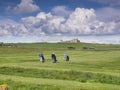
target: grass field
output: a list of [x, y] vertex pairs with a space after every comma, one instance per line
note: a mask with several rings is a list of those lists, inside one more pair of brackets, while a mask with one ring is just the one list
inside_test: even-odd
[[[32, 43], [20, 43], [16, 44], [12, 44], [14, 45], [12, 47], [11, 44], [6, 44], [2, 46], [0, 46], [0, 84], [4, 84], [4, 83], [9, 85], [10, 90], [120, 90], [120, 45], [91, 44], [83, 43]], [[45, 59], [45, 63], [43, 63], [39, 62], [39, 58], [38, 55], [41, 51], [44, 55]], [[53, 52], [56, 54], [58, 62], [56, 63], [52, 63], [51, 59], [51, 55]], [[63, 56], [64, 51], [65, 52], [69, 55], [70, 59], [70, 61], [68, 62], [64, 61]], [[74, 47], [74, 49], [70, 49], [67, 47]]]

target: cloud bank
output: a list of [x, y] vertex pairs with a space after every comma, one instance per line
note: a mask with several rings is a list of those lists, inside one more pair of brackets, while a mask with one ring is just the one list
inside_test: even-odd
[[[66, 8], [62, 6], [61, 7], [59, 6], [60, 7], [55, 7], [52, 11], [48, 13], [42, 12], [38, 13], [36, 16], [32, 16], [21, 18], [22, 23], [19, 23], [12, 20], [0, 20], [0, 37], [5, 36], [16, 36], [14, 37], [23, 36], [35, 36], [39, 37], [44, 36], [49, 36], [53, 35], [60, 36], [71, 36], [90, 35], [111, 35], [120, 34], [120, 21], [118, 20], [116, 21], [115, 19], [113, 20], [104, 21], [97, 18], [99, 14], [97, 13], [96, 15], [96, 11], [93, 9], [77, 8], [73, 11], [70, 11]], [[58, 13], [57, 10], [62, 12], [66, 12], [65, 14], [59, 15], [59, 11]], [[103, 12], [104, 10], [103, 11], [101, 10], [100, 12]], [[33, 1], [31, 0], [29, 0], [29, 1]], [[20, 5], [16, 6], [19, 7], [19, 6]], [[23, 1], [25, 0], [21, 0]]]
[[111, 21], [107, 22], [101, 21], [100, 20], [96, 18], [96, 14], [94, 9], [87, 9], [81, 8], [77, 8], [72, 12], [70, 13], [68, 18], [63, 17], [65, 16], [60, 16], [51, 14], [51, 12], [47, 13], [43, 12], [40, 12], [37, 16], [33, 17], [34, 16], [23, 18], [22, 19], [23, 24], [27, 27], [25, 28], [29, 29], [31, 32], [35, 32], [37, 31], [38, 33], [38, 30], [40, 34], [57, 34], [61, 35], [63, 34], [68, 35], [66, 34], [73, 35], [91, 35], [89, 34], [96, 35], [113, 34], [120, 33], [118, 27], [119, 29], [120, 22]]

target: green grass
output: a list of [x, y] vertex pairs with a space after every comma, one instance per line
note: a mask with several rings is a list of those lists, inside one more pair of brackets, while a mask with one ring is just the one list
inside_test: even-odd
[[[0, 47], [0, 84], [6, 83], [10, 86], [10, 90], [120, 90], [120, 45], [108, 45], [100, 44], [102, 45], [97, 44], [93, 44], [77, 43], [78, 44], [72, 43], [30, 43], [24, 44], [20, 43], [22, 44], [16, 44], [16, 47], [10, 47], [4, 46]], [[41, 51], [44, 54], [45, 58], [45, 63], [43, 63], [39, 62], [39, 59], [38, 55]], [[51, 58], [51, 54], [54, 52], [56, 54], [58, 62], [56, 63], [52, 63]], [[71, 61], [67, 62], [66, 63], [63, 59], [63, 53], [66, 52], [69, 56]], [[83, 47], [93, 47], [96, 49], [94, 50], [83, 50]], [[70, 49], [67, 49], [67, 47], [71, 47], [71, 46], [76, 48], [74, 50]]]
[[39, 70], [35, 69], [28, 69], [13, 67], [1, 67], [0, 70], [1, 74], [10, 75], [18, 76], [38, 78], [59, 79], [66, 80], [77, 81], [85, 83], [88, 82], [92, 82], [90, 81], [94, 82], [103, 83], [110, 84], [114, 84], [119, 85], [120, 83], [120, 77], [109, 75], [97, 73], [85, 72], [71, 71], [73, 70], [68, 71], [52, 70], [38, 69]]
[[[50, 79], [34, 78], [27, 77], [13, 76], [5, 75], [1, 75], [0, 81], [1, 81], [0, 83], [7, 83], [9, 85], [10, 89], [14, 90], [18, 89], [19, 90], [23, 90], [24, 87], [24, 90], [34, 90], [31, 88], [36, 88], [36, 90], [42, 89], [43, 90], [64, 90], [62, 89], [67, 90], [119, 90], [120, 86], [116, 85], [108, 84], [103, 84], [105, 85], [98, 83], [81, 83], [73, 81], [63, 80]], [[2, 82], [1, 80], [2, 77]]]

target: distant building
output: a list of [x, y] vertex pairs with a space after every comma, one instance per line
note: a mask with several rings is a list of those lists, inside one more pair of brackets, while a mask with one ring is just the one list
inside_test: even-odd
[[65, 41], [61, 40], [61, 42], [68, 43], [79, 43], [81, 41], [77, 39], [71, 39], [73, 40]]
[[77, 39], [74, 39], [69, 42], [74, 43], [79, 43], [81, 41]]

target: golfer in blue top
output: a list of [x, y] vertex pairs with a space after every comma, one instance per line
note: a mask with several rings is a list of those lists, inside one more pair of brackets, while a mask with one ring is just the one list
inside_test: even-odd
[[64, 52], [63, 57], [65, 60], [65, 61], [69, 61], [69, 56], [65, 53]]
[[42, 53], [39, 54], [40, 62], [44, 62], [45, 61], [44, 56]]

